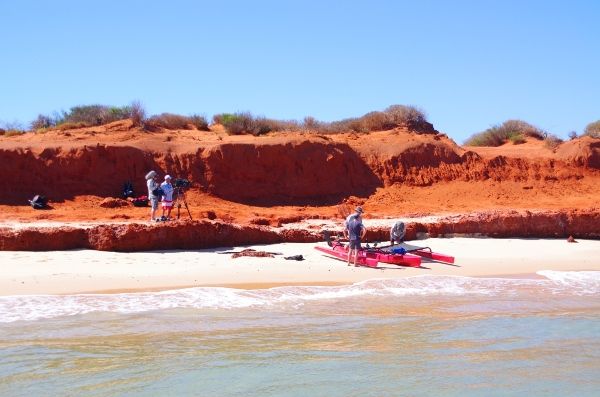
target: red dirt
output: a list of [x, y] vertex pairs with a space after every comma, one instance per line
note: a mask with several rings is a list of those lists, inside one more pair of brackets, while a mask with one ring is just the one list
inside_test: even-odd
[[[137, 194], [146, 194], [144, 176], [150, 169], [191, 180], [194, 184], [186, 196], [194, 220], [213, 219], [223, 224], [233, 223], [258, 230], [256, 225], [271, 226], [312, 218], [340, 218], [340, 204], [363, 205], [367, 218], [391, 218], [437, 214], [467, 214], [491, 210], [559, 212], [564, 215], [581, 209], [594, 220], [600, 196], [600, 140], [584, 137], [563, 143], [553, 150], [535, 139], [520, 145], [507, 144], [496, 148], [461, 147], [442, 134], [419, 134], [402, 129], [364, 134], [321, 135], [312, 133], [278, 133], [265, 136], [228, 136], [219, 127], [210, 132], [194, 131], [171, 131], [149, 132], [138, 130], [128, 120], [98, 127], [0, 138], [0, 177], [5, 187], [0, 199], [0, 208], [6, 220], [23, 222], [36, 221], [67, 221], [134, 222], [145, 221], [149, 216], [149, 209], [130, 206], [102, 209], [101, 202], [115, 203], [110, 197], [119, 197], [123, 183], [130, 179]], [[81, 232], [65, 231], [71, 245], [88, 246], [100, 249], [130, 249], [137, 244], [121, 247], [117, 244], [83, 243]], [[33, 210], [26, 201], [36, 194], [45, 194], [51, 201], [49, 210]], [[284, 232], [279, 231], [274, 238], [268, 233], [256, 239], [279, 240]], [[302, 238], [302, 231], [285, 231], [298, 238]], [[214, 243], [233, 244], [221, 236]], [[107, 225], [110, 230], [122, 227], [128, 230], [132, 227]], [[582, 237], [575, 229], [572, 234]]]

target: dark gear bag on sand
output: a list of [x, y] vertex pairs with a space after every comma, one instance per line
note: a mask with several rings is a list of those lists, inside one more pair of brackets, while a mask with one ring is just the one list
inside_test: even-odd
[[29, 200], [30, 205], [35, 209], [42, 209], [47, 207], [48, 201], [46, 197], [42, 195], [35, 195], [32, 200]]
[[148, 197], [144, 195], [145, 196], [140, 196], [132, 200], [133, 205], [136, 207], [144, 207], [148, 206], [148, 201], [149, 203]]
[[293, 260], [300, 261], [304, 260], [303, 256], [301, 255], [294, 255], [292, 256], [284, 257], [284, 259], [289, 260]]

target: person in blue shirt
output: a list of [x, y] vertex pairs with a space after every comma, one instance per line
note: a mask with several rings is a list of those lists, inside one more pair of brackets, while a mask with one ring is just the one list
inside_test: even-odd
[[344, 234], [347, 239], [348, 237], [349, 243], [348, 258], [347, 265], [350, 266], [350, 261], [353, 254], [354, 257], [354, 266], [357, 266], [358, 253], [361, 248], [361, 240], [366, 233], [366, 229], [362, 223], [362, 217], [363, 211], [362, 207], [358, 206], [353, 214], [350, 215], [346, 218]]

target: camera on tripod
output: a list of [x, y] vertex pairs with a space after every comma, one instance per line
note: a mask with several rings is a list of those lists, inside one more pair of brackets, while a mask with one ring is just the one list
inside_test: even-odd
[[174, 187], [179, 188], [184, 188], [182, 189], [188, 188], [191, 186], [191, 182], [189, 180], [181, 178], [176, 178], [174, 182]]
[[177, 219], [181, 218], [180, 217], [180, 211], [182, 204], [185, 208], [189, 216], [190, 220], [192, 220], [192, 216], [187, 203], [186, 196], [186, 189], [190, 188], [192, 184], [189, 180], [182, 178], [177, 178], [173, 181], [174, 189], [174, 205], [177, 209]]

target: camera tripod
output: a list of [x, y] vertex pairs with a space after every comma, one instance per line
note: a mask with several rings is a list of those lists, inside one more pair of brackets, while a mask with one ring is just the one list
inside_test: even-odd
[[190, 220], [192, 220], [192, 217], [186, 200], [185, 191], [183, 187], [175, 187], [174, 190], [175, 197], [174, 204], [177, 208], [177, 219], [181, 218], [180, 217], [180, 211], [182, 204], [184, 205], [186, 209], [189, 216]]

